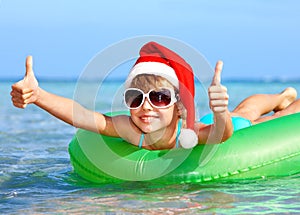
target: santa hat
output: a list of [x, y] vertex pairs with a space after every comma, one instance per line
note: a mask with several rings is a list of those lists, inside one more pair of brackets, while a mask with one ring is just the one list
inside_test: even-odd
[[194, 81], [194, 76], [193, 71], [190, 65], [181, 57], [177, 54], [171, 50], [155, 42], [149, 42], [143, 46], [140, 50], [140, 56], [131, 70], [126, 81], [126, 85], [128, 88], [135, 76], [142, 74], [151, 74], [160, 76], [165, 78], [172, 83], [175, 87], [179, 89], [179, 93], [180, 99], [185, 107], [187, 111], [186, 124], [187, 128], [181, 130], [179, 137], [179, 142], [183, 148], [191, 148], [195, 146], [198, 142], [198, 137], [194, 131], [195, 115], [194, 94], [195, 96]]

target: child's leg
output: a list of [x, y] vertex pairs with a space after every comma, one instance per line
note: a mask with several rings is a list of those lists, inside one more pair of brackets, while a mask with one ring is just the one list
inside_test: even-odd
[[289, 106], [282, 110], [274, 113], [273, 115], [269, 116], [262, 117], [254, 121], [253, 124], [255, 124], [270, 120], [283, 116], [295, 113], [300, 112], [300, 99], [298, 99], [289, 105]]
[[247, 98], [243, 101], [233, 110], [232, 115], [236, 115], [241, 116], [248, 119], [253, 122], [254, 122], [259, 119], [262, 115], [266, 114], [272, 111], [278, 112], [283, 110], [293, 102], [294, 102], [297, 96], [297, 91], [293, 88], [290, 87], [285, 89], [285, 90], [278, 94], [259, 94], [251, 96]]

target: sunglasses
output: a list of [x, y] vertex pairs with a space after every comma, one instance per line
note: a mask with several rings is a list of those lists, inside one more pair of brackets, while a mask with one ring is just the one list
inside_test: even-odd
[[145, 98], [147, 98], [149, 102], [153, 107], [158, 108], [166, 108], [171, 106], [177, 101], [174, 90], [170, 88], [160, 88], [155, 90], [151, 90], [147, 93], [145, 93], [141, 90], [137, 88], [129, 88], [125, 90], [124, 95], [124, 101], [127, 108], [132, 109], [136, 109], [140, 108], [143, 104], [145, 100]]

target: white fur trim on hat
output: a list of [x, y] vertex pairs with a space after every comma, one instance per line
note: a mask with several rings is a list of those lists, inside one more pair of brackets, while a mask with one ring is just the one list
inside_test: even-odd
[[130, 85], [132, 81], [137, 75], [144, 74], [151, 74], [160, 76], [167, 79], [169, 81], [176, 87], [178, 88], [179, 86], [179, 82], [176, 74], [173, 68], [163, 63], [157, 62], [141, 62], [137, 64], [136, 64], [131, 70], [128, 76], [125, 85], [127, 89]]
[[198, 138], [194, 130], [190, 129], [181, 129], [181, 132], [179, 136], [179, 142], [182, 147], [186, 149], [188, 149], [192, 148], [198, 144]]

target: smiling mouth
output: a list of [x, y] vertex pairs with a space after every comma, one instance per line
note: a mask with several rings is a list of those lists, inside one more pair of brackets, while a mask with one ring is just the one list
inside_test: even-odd
[[144, 122], [152, 122], [155, 118], [159, 118], [156, 116], [141, 116], [140, 119]]

